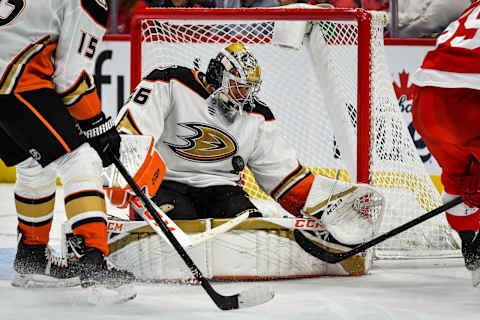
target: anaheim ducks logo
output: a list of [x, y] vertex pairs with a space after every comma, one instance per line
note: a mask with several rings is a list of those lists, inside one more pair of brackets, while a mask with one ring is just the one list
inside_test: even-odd
[[188, 129], [194, 132], [194, 134], [190, 136], [177, 136], [187, 143], [183, 145], [178, 145], [165, 142], [175, 154], [183, 158], [190, 160], [202, 162], [209, 162], [227, 159], [235, 155], [238, 150], [238, 144], [232, 136], [218, 128], [204, 124], [196, 123], [179, 123], [178, 125]]

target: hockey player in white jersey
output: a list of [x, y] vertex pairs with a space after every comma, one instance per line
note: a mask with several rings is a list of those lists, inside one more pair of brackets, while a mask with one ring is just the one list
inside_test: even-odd
[[[60, 278], [79, 277], [83, 286], [95, 285], [118, 286], [132, 283], [134, 276], [128, 272], [107, 267], [104, 257], [108, 254], [105, 200], [100, 176], [102, 167], [111, 164], [110, 153], [118, 153], [120, 138], [111, 120], [107, 119], [102, 111], [91, 73], [94, 65], [94, 58], [105, 31], [108, 13], [106, 0], [54, 0], [32, 1], [16, 0], [12, 1], [0, 1], [0, 42], [2, 46], [0, 53], [0, 102], [2, 109], [0, 120], [0, 156], [7, 166], [17, 166], [17, 179], [15, 189], [15, 203], [18, 215], [19, 242], [14, 267], [17, 274], [12, 284], [16, 286], [31, 286], [40, 285], [44, 275]], [[65, 264], [53, 258], [48, 245], [54, 207], [57, 175], [61, 178], [65, 195], [65, 208], [67, 217], [73, 224], [75, 239], [71, 243], [78, 255], [78, 261]]]
[[[258, 62], [249, 48], [241, 43], [229, 45], [210, 61], [206, 73], [179, 66], [173, 66], [154, 70], [141, 81], [117, 117], [117, 129], [128, 134], [150, 135], [156, 139], [156, 147], [164, 160], [167, 168], [164, 180], [152, 200], [173, 219], [224, 218], [233, 217], [247, 209], [257, 210], [241, 186], [239, 174], [247, 165], [260, 187], [290, 213], [295, 216], [306, 214], [321, 216], [325, 223], [328, 218], [332, 227], [330, 234], [343, 243], [352, 244], [364, 240], [357, 235], [368, 236], [371, 230], [364, 230], [368, 223], [366, 217], [351, 208], [352, 201], [361, 199], [374, 190], [367, 187], [360, 187], [314, 174], [297, 160], [295, 150], [283, 140], [272, 111], [256, 97], [261, 85], [261, 70]], [[341, 208], [335, 212], [345, 214], [341, 223], [334, 222], [335, 208]], [[253, 216], [262, 216], [258, 209]]]

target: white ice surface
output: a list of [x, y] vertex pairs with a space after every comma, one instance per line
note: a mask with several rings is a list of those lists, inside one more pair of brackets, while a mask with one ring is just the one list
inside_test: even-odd
[[[0, 185], [0, 303], [0, 320], [21, 320], [25, 319], [44, 320], [97, 320], [165, 319], [170, 320], [249, 320], [278, 319], [313, 320], [394, 320], [467, 320], [480, 319], [480, 289], [472, 288], [470, 276], [459, 259], [400, 261], [377, 261], [372, 271], [367, 275], [359, 277], [329, 277], [310, 279], [262, 282], [230, 283], [211, 283], [220, 294], [233, 294], [255, 285], [272, 287], [277, 295], [269, 304], [233, 311], [219, 311], [200, 286], [153, 284], [137, 284], [138, 296], [135, 300], [119, 305], [90, 306], [85, 290], [79, 288], [63, 289], [21, 289], [11, 287], [12, 265], [15, 249], [16, 218], [11, 185]], [[52, 245], [58, 246], [60, 223], [64, 220], [63, 205], [63, 194], [60, 189], [57, 195], [56, 217], [54, 221], [52, 233]]]

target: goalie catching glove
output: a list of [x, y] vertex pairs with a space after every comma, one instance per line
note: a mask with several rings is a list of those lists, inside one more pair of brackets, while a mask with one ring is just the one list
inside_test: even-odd
[[383, 195], [370, 186], [363, 184], [352, 184], [337, 180], [327, 178], [320, 175], [316, 175], [308, 195], [305, 205], [303, 209], [303, 213], [319, 218], [327, 231], [340, 243], [351, 246], [370, 240], [378, 230], [383, 214], [385, 203]]
[[[137, 184], [145, 193], [150, 198], [156, 194], [165, 174], [165, 164], [161, 157], [154, 147], [154, 140], [152, 136], [134, 135], [122, 135], [120, 150], [120, 160]], [[104, 186], [106, 193], [112, 204], [120, 208], [126, 208], [130, 200], [135, 196], [133, 191], [115, 166], [112, 165], [104, 169], [103, 176], [105, 181]]]

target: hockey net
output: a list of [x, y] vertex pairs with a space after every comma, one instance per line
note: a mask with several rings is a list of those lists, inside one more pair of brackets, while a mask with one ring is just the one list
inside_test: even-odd
[[[440, 197], [418, 156], [398, 106], [384, 52], [383, 33], [386, 18], [383, 13], [354, 10], [303, 8], [268, 9], [201, 9], [146, 9], [132, 19], [132, 88], [155, 67], [181, 65], [205, 71], [209, 60], [230, 43], [243, 42], [252, 49], [262, 68], [262, 87], [259, 97], [270, 106], [286, 139], [296, 149], [299, 161], [316, 173], [346, 181], [368, 183], [378, 188], [386, 197], [387, 205], [380, 232], [387, 231], [441, 205]], [[457, 240], [441, 215], [378, 245], [375, 256], [385, 258], [458, 256]], [[244, 188], [262, 210], [281, 210], [268, 195], [260, 190], [247, 168], [241, 175]]]

